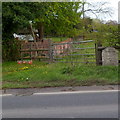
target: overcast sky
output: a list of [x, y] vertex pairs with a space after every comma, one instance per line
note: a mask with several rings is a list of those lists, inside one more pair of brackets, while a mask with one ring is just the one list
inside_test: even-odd
[[[100, 18], [106, 20], [114, 20], [118, 21], [118, 3], [120, 0], [84, 0], [90, 3], [101, 2], [108, 2], [109, 4], [105, 7], [110, 7], [113, 11], [113, 13], [111, 17], [109, 16], [104, 16], [100, 15]], [[92, 15], [90, 16], [95, 18], [95, 16]]]

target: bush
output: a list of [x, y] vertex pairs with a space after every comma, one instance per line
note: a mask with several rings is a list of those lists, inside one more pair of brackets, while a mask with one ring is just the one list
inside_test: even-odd
[[20, 41], [19, 41], [15, 39], [9, 40], [10, 39], [6, 40], [5, 40], [2, 45], [2, 60], [5, 61], [14, 61], [20, 58]]

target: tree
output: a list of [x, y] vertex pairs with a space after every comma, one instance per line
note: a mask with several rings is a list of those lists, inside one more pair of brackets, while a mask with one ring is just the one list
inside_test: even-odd
[[25, 3], [11, 2], [3, 2], [2, 5], [2, 40], [3, 56], [3, 60], [16, 60], [18, 56], [18, 43], [15, 39], [14, 41], [13, 33], [17, 32], [18, 29], [22, 29], [27, 26], [28, 26], [28, 19], [29, 21], [32, 17], [32, 15], [29, 10], [30, 4]]
[[[42, 39], [43, 37], [43, 31], [44, 27], [50, 29], [56, 29], [56, 31], [63, 33], [65, 33], [65, 31], [70, 31], [71, 28], [78, 23], [82, 12], [78, 12], [81, 2], [52, 2], [43, 2], [39, 3], [36, 2], [32, 3], [3, 3], [3, 31], [6, 31], [3, 33], [8, 33], [12, 35], [15, 31], [24, 27], [24, 28], [30, 25], [28, 21], [31, 20], [35, 27], [38, 29], [39, 33], [39, 38]], [[9, 31], [8, 26], [10, 29], [10, 32], [6, 32], [8, 31]], [[46, 32], [48, 32], [47, 30], [46, 28]], [[61, 32], [62, 30], [63, 32]], [[64, 28], [64, 31], [63, 30]], [[4, 35], [3, 36], [4, 38]]]
[[43, 30], [44, 30], [46, 34], [47, 32], [49, 35], [50, 31], [52, 31], [56, 32], [57, 35], [63, 35], [69, 32], [70, 32], [74, 25], [78, 24], [80, 18], [81, 12], [78, 12], [79, 6], [80, 3], [68, 2], [70, 3], [64, 2], [56, 2], [52, 3], [49, 2], [45, 3], [40, 3], [41, 7], [41, 9], [40, 10], [36, 10], [37, 6], [39, 6], [38, 4], [34, 3], [34, 11], [37, 11], [35, 18], [33, 22], [33, 23], [38, 30], [39, 32], [39, 36], [40, 40], [43, 39], [43, 32], [44, 34]]
[[[38, 28], [39, 40], [42, 40], [44, 35], [44, 31], [49, 34], [51, 31], [55, 31], [57, 35], [62, 35], [66, 34], [69, 36], [70, 33], [69, 33], [73, 27], [74, 26], [79, 23], [79, 20], [82, 13], [81, 11], [78, 12], [81, 2], [69, 2], [71, 3], [63, 2], [32, 2], [24, 2], [26, 3], [18, 2], [8, 2], [4, 3], [4, 1], [2, 7], [3, 15], [2, 13], [3, 29], [3, 49], [4, 55], [3, 59], [15, 60], [14, 54], [15, 53], [15, 49], [17, 49], [16, 43], [13, 39], [13, 33], [14, 33], [21, 29], [30, 27], [29, 22], [30, 21], [32, 21], [33, 25], [37, 30]], [[10, 55], [10, 53], [14, 53], [13, 54]]]
[[120, 44], [119, 39], [120, 35], [118, 29], [118, 24], [117, 23], [112, 21], [108, 21], [104, 26], [105, 26], [104, 29], [105, 33], [104, 34], [105, 43], [106, 41], [107, 45], [112, 46], [119, 46]]
[[98, 19], [93, 19], [92, 25], [94, 30], [91, 34], [91, 39], [94, 39], [99, 42], [105, 46], [115, 46], [119, 44], [119, 38], [118, 40], [119, 36], [118, 25], [116, 22], [106, 21], [108, 22], [104, 23]]
[[3, 2], [2, 5], [2, 21], [3, 27], [2, 25], [3, 31], [3, 39], [5, 40], [6, 38], [10, 38], [12, 37], [14, 32], [15, 32], [19, 29], [21, 29], [29, 25], [29, 22], [28, 22], [31, 18], [32, 20], [32, 15], [30, 11], [29, 10], [30, 4], [28, 3], [11, 2]]

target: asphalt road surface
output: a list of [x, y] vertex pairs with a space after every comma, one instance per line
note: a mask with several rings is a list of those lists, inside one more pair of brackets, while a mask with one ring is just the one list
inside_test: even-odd
[[8, 96], [3, 96], [2, 99], [2, 106], [3, 104], [2, 116], [4, 118], [118, 118], [118, 92], [116, 91], [107, 91], [105, 92], [80, 92], [52, 93], [34, 94], [30, 96], [12, 96], [14, 95]]

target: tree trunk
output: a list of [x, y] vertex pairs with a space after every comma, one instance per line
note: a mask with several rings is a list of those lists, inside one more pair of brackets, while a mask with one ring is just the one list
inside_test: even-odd
[[43, 23], [40, 23], [39, 26], [38, 30], [39, 38], [40, 41], [43, 41], [44, 33], [44, 28]]
[[[36, 49], [38, 49], [38, 46], [36, 42], [37, 42], [37, 38], [33, 30], [32, 25], [31, 23], [30, 26], [30, 27], [33, 38], [36, 45]], [[36, 58], [38, 55], [38, 51], [36, 51], [35, 54]], [[31, 60], [32, 58], [32, 52], [30, 52]], [[32, 47], [33, 46], [30, 46], [30, 51]]]
[[35, 43], [36, 41], [36, 37], [33, 30], [32, 25], [30, 22], [30, 28], [34, 41]]

